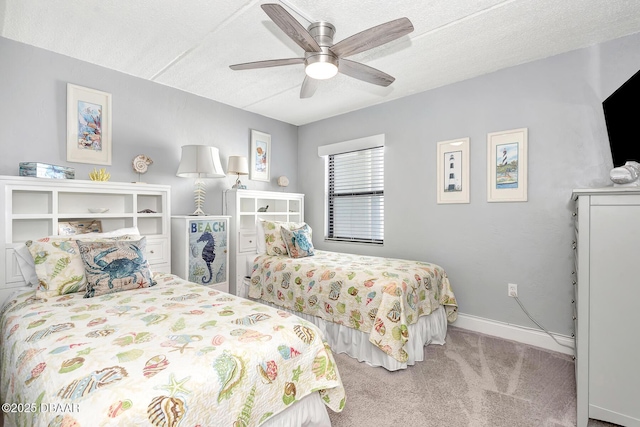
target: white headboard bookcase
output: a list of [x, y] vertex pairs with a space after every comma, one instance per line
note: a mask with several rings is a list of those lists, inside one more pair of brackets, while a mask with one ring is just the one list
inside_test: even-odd
[[[59, 225], [66, 222], [100, 220], [103, 232], [130, 227], [137, 227], [142, 235], [147, 237], [147, 256], [153, 271], [171, 272], [170, 248], [170, 186], [145, 184], [53, 179], [7, 176], [0, 176], [0, 195], [2, 199], [0, 237], [2, 252], [0, 259], [0, 305], [15, 288], [25, 285], [18, 265], [14, 249], [22, 245], [28, 240], [59, 234]], [[94, 212], [102, 208], [105, 212]]]
[[257, 255], [257, 242], [256, 223], [261, 219], [273, 221], [294, 222], [304, 222], [304, 195], [299, 193], [293, 193], [239, 189], [232, 189], [223, 192], [223, 213], [231, 216], [230, 237], [230, 293], [243, 296], [241, 287], [243, 278], [251, 274], [251, 270], [247, 265], [247, 259], [251, 264]]

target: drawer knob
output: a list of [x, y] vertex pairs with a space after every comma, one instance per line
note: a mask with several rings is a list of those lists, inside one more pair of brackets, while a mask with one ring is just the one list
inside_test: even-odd
[[576, 315], [572, 316], [573, 320], [576, 320], [576, 316], [574, 316]]
[[577, 216], [577, 212], [573, 212], [572, 215], [572, 216], [576, 217], [574, 216]]
[[572, 300], [571, 303], [574, 304], [575, 304], [575, 300]]
[[574, 275], [575, 275], [575, 271], [572, 271], [571, 274]]
[[253, 243], [253, 241], [251, 240], [249, 240], [249, 243]]
[[573, 338], [575, 338], [575, 333], [572, 333], [571, 336]]
[[576, 358], [575, 356], [574, 356], [572, 356], [572, 360], [574, 360], [575, 362]]
[[574, 249], [574, 251], [577, 247], [576, 243], [574, 242], [572, 245], [572, 249]]
[[574, 285], [578, 284], [577, 283], [575, 280], [571, 283]]
[[150, 250], [150, 253], [153, 254], [155, 253], [154, 250]]

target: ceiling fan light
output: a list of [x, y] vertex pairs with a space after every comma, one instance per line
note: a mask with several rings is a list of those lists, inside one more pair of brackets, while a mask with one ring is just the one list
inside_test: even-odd
[[335, 76], [338, 72], [338, 67], [334, 64], [330, 62], [316, 62], [308, 64], [305, 68], [305, 73], [311, 78], [319, 80], [323, 80], [331, 78]]

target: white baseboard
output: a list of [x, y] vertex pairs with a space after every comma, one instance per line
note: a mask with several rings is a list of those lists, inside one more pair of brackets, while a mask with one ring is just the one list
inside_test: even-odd
[[[519, 342], [570, 355], [574, 355], [574, 339], [568, 336], [554, 333], [551, 334], [563, 345], [558, 344], [548, 335], [543, 331], [502, 322], [462, 313], [458, 313], [458, 319], [451, 325], [456, 327]], [[572, 347], [570, 348], [564, 347], [563, 344]]]

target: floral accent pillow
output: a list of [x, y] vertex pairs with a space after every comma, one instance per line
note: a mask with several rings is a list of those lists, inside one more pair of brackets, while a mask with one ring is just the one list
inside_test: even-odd
[[[76, 292], [84, 291], [86, 284], [85, 270], [76, 241], [84, 238], [77, 236], [58, 236], [46, 237], [33, 241], [27, 241], [26, 245], [33, 259], [35, 270], [38, 280], [37, 293], [38, 297], [44, 298]], [[111, 238], [97, 239], [91, 236], [87, 239], [112, 242], [117, 239], [129, 240], [134, 239], [139, 239], [140, 235], [125, 235]]]
[[297, 229], [307, 224], [304, 223], [285, 222], [262, 220], [262, 225], [264, 230], [266, 247], [266, 253], [269, 255], [287, 255], [288, 253], [287, 246], [284, 241], [281, 234], [281, 229], [292, 230]]
[[287, 247], [289, 256], [292, 258], [298, 258], [312, 256], [314, 255], [314, 248], [312, 243], [311, 228], [306, 223], [304, 226], [293, 230], [288, 230], [284, 228], [281, 228], [282, 237]]
[[144, 237], [139, 240], [133, 241], [89, 242], [77, 241], [81, 257], [84, 265], [87, 283], [84, 297], [86, 298], [133, 289], [150, 287], [156, 284], [153, 280], [149, 264], [145, 257], [146, 243], [146, 238]]

